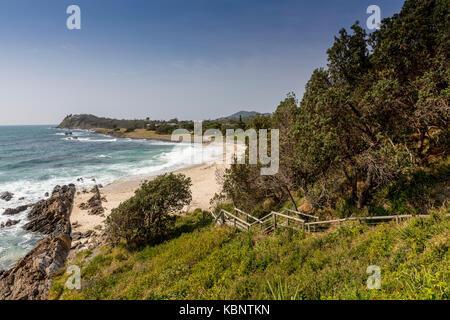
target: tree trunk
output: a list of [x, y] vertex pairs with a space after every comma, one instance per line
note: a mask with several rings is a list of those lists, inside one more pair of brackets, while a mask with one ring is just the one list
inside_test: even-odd
[[291, 193], [287, 187], [286, 188], [287, 192], [294, 207], [294, 210], [297, 211], [298, 211], [297, 206], [293, 197]]
[[353, 174], [351, 175], [350, 175], [345, 167], [343, 169], [345, 175], [351, 186], [351, 199], [353, 204], [356, 204], [358, 199], [357, 192], [357, 179], [358, 177], [357, 170], [354, 166], [353, 170]]
[[359, 197], [357, 206], [359, 210], [360, 209], [363, 208], [366, 204], [369, 198], [372, 187], [373, 182], [372, 175], [373, 175], [372, 170], [373, 169], [369, 168], [365, 182], [364, 186], [362, 189], [360, 197]]
[[354, 203], [356, 203], [358, 197], [357, 194], [357, 180], [358, 176], [357, 169], [355, 168], [353, 169], [352, 184], [352, 198]]

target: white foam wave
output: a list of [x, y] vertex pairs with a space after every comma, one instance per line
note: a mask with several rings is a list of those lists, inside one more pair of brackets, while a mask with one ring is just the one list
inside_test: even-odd
[[118, 140], [116, 139], [98, 139], [84, 138], [80, 138], [66, 137], [68, 138], [64, 138], [61, 140], [70, 141], [88, 142], [115, 142]]

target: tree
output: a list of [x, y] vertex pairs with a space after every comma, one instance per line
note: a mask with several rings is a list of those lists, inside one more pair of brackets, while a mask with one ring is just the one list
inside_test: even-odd
[[118, 208], [113, 209], [106, 221], [106, 230], [110, 240], [115, 243], [125, 239], [128, 246], [138, 246], [148, 244], [155, 244], [165, 240], [165, 239], [173, 227], [174, 219], [170, 214], [180, 210], [186, 205], [190, 203], [192, 198], [190, 189], [191, 183], [191, 179], [181, 174], [168, 174], [159, 176], [153, 180], [144, 182], [139, 189], [135, 191], [135, 196], [120, 204]]

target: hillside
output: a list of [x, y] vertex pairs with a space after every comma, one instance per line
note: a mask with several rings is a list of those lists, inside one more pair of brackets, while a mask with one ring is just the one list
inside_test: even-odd
[[[167, 134], [171, 130], [178, 128], [193, 129], [193, 121], [179, 121], [176, 119], [172, 119], [167, 121], [159, 120], [151, 120], [148, 118], [145, 120], [129, 120], [121, 119], [123, 120], [95, 116], [91, 114], [79, 114], [77, 115], [67, 115], [57, 127], [65, 129], [114, 129], [118, 128], [127, 129], [131, 128], [136, 129], [143, 129], [150, 128], [155, 131], [158, 127], [161, 129], [167, 129]], [[244, 120], [249, 120], [262, 114], [254, 111], [240, 111], [229, 116], [213, 120], [204, 120], [205, 126], [221, 127], [219, 125], [230, 122], [233, 123], [241, 119]]]
[[233, 119], [234, 120], [238, 120], [241, 118], [245, 120], [247, 120], [256, 117], [260, 115], [269, 115], [267, 114], [263, 114], [253, 111], [239, 111], [229, 116], [221, 118], [218, 119], [223, 120], [229, 120]]
[[[450, 299], [449, 242], [449, 219], [444, 217], [450, 210], [448, 206], [432, 213], [432, 219], [413, 219], [398, 225], [394, 223], [385, 224], [374, 227], [356, 224], [345, 225], [325, 233], [312, 235], [283, 231], [271, 236], [255, 233], [239, 232], [232, 228], [215, 226], [201, 214], [192, 214], [187, 218], [179, 218], [176, 231], [169, 240], [159, 245], [146, 247], [136, 251], [129, 251], [122, 247], [105, 246], [96, 252], [86, 251], [79, 254], [73, 263], [82, 267], [82, 291], [70, 291], [63, 288], [68, 275], [62, 275], [55, 279], [50, 298], [59, 299], [314, 299]], [[365, 271], [370, 264], [381, 267], [381, 290], [367, 290], [366, 283], [369, 276]]]
[[107, 129], [124, 128], [129, 128], [133, 127], [138, 128], [144, 128], [149, 121], [143, 120], [121, 120], [99, 117], [89, 114], [82, 114], [78, 115], [70, 115], [66, 116], [62, 122], [58, 126], [58, 128], [73, 129], [88, 129], [103, 128]]

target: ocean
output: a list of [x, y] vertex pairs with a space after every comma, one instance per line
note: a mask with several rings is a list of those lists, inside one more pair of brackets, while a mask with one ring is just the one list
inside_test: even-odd
[[[194, 147], [190, 144], [121, 138], [95, 134], [87, 130], [70, 130], [72, 136], [65, 135], [69, 130], [57, 129], [51, 126], [0, 126], [0, 194], [7, 191], [15, 194], [9, 202], [0, 199], [0, 224], [10, 219], [21, 220], [20, 224], [0, 229], [0, 270], [9, 268], [19, 259], [24, 256], [41, 240], [42, 236], [24, 231], [21, 227], [27, 223], [27, 210], [14, 216], [3, 216], [5, 209], [36, 202], [45, 198], [45, 192], [51, 193], [55, 185], [74, 183], [78, 189], [91, 187], [96, 184], [106, 185], [116, 180], [161, 174], [193, 164]], [[222, 150], [212, 149], [202, 153], [204, 161], [213, 160]], [[76, 179], [83, 178], [82, 182]]]

